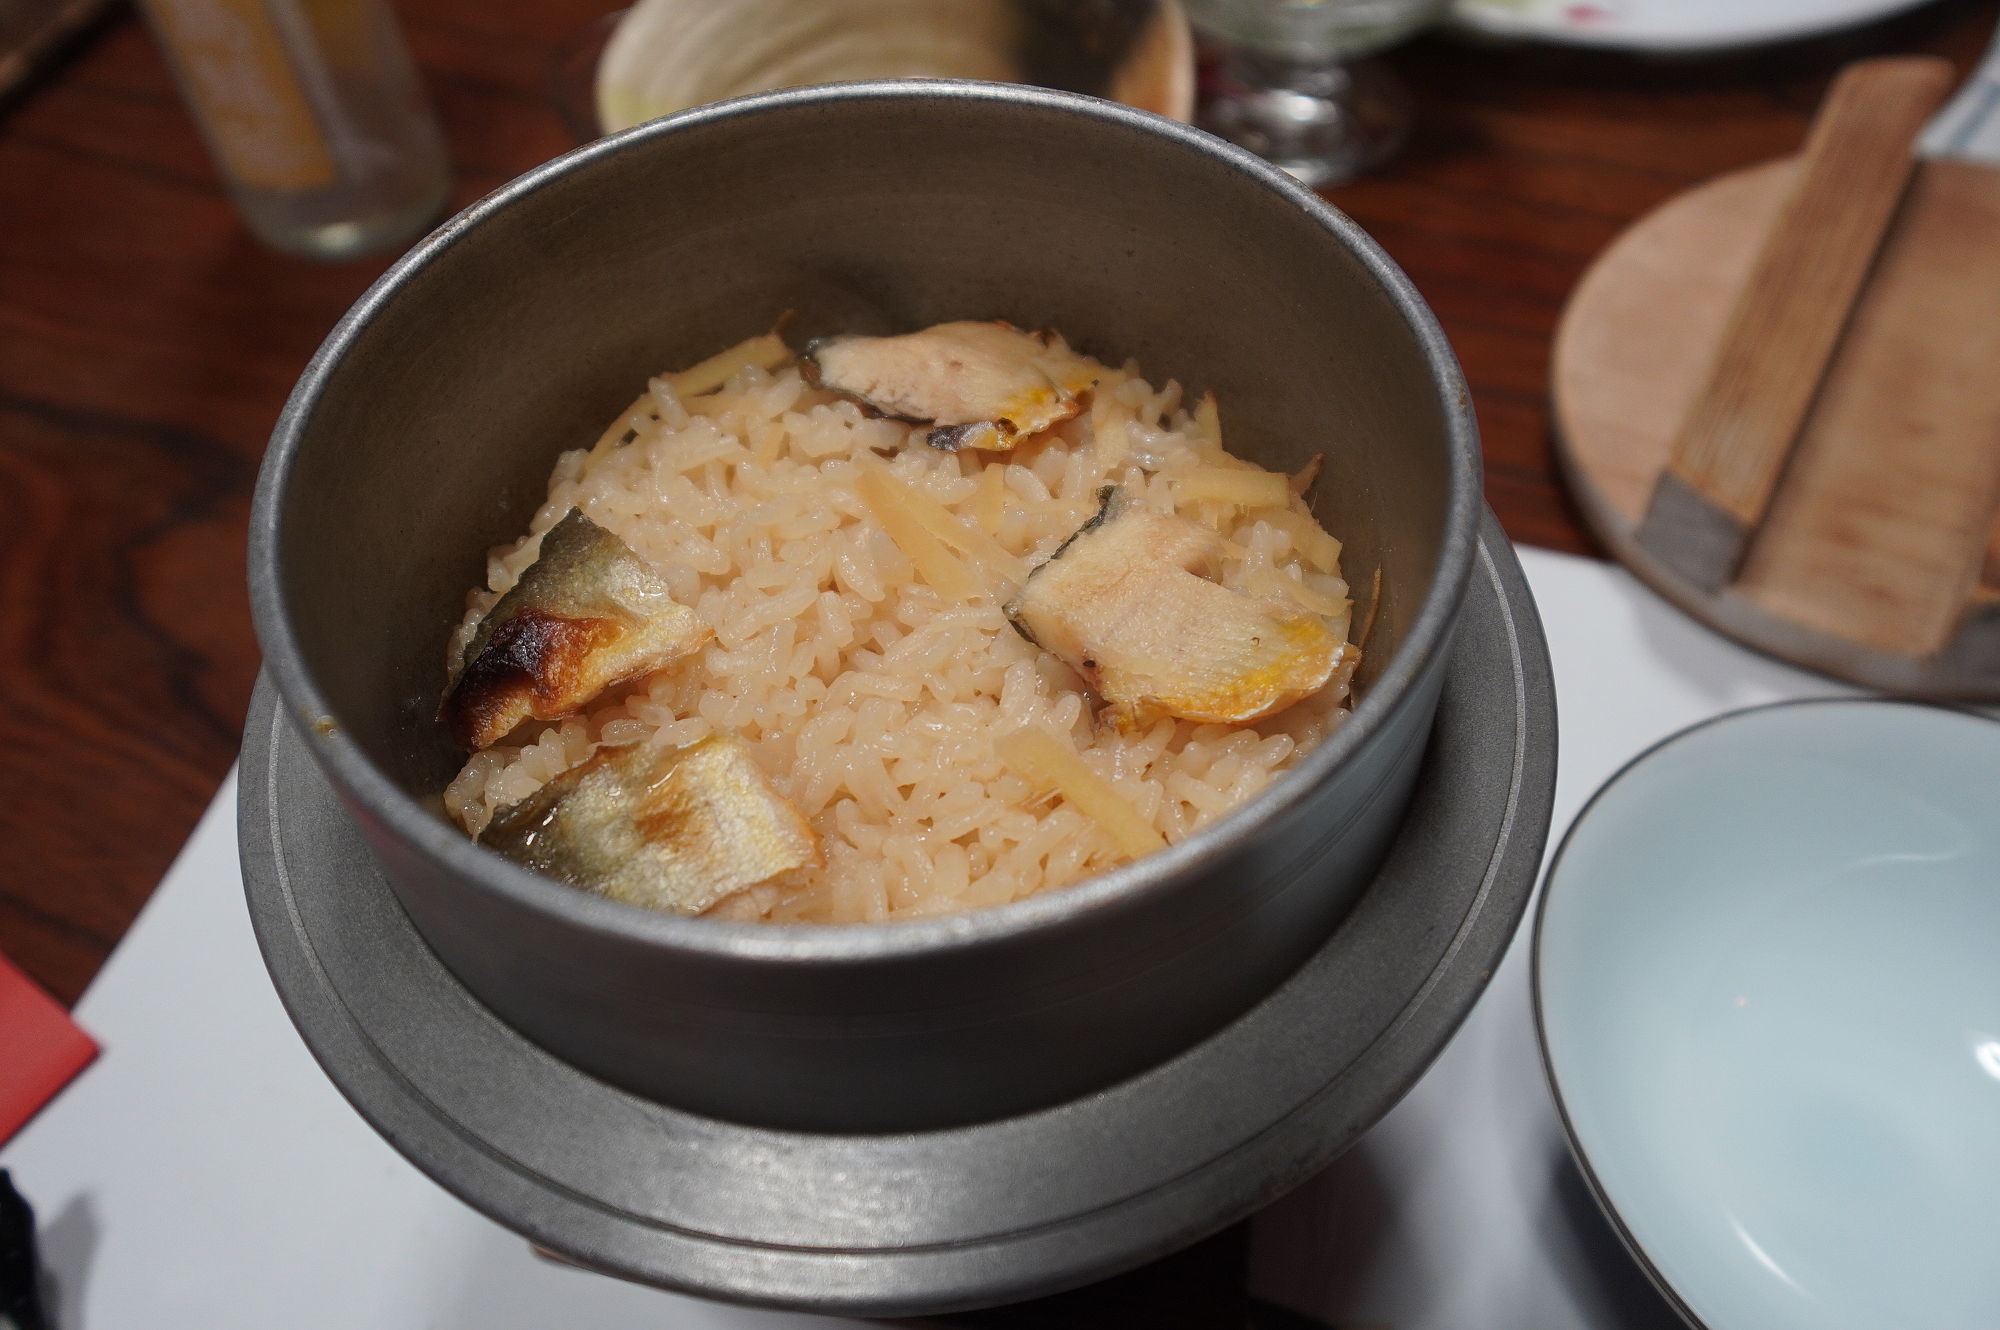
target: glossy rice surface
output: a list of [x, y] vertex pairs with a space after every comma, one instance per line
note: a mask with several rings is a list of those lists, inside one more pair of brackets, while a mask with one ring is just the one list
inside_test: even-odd
[[[924, 445], [925, 427], [869, 416], [853, 403], [809, 386], [794, 365], [739, 370], [721, 390], [681, 399], [663, 375], [590, 447], [562, 454], [526, 536], [494, 551], [450, 654], [535, 557], [541, 536], [574, 507], [628, 544], [716, 633], [696, 659], [555, 725], [528, 727], [471, 759], [444, 795], [448, 812], [470, 831], [606, 745], [690, 745], [716, 731], [736, 734], [821, 837], [827, 863], [739, 893], [715, 908], [729, 918], [858, 923], [990, 906], [1077, 881], [1126, 859], [1102, 824], [1004, 764], [995, 741], [1030, 725], [1056, 736], [1171, 843], [1254, 797], [1346, 717], [1349, 664], [1323, 692], [1269, 718], [1236, 727], [1165, 718], [1131, 734], [1098, 722], [1098, 703], [1075, 672], [1019, 635], [1000, 611], [1022, 571], [1044, 560], [1099, 508], [1101, 487], [1114, 483], [1145, 504], [1202, 523], [1222, 535], [1221, 584], [1308, 610], [1345, 639], [1352, 605], [1337, 564], [1298, 522], [1310, 509], [1295, 493], [1278, 509], [1193, 497], [1189, 475], [1258, 468], [1227, 454], [1221, 429], [1172, 383], [1155, 387], [1132, 365], [1105, 368], [1079, 415], [1010, 453], [945, 452]], [[970, 598], [939, 594], [877, 518], [857, 480], [876, 467], [997, 543], [1012, 565], [962, 557], [983, 588]]]

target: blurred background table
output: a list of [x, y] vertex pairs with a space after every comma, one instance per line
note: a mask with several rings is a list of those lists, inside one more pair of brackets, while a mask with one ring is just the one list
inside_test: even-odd
[[[118, 6], [0, 112], [0, 703], [0, 839], [0, 949], [66, 1002], [75, 1000], [143, 903], [234, 759], [257, 660], [243, 587], [246, 517], [259, 454], [286, 393], [323, 335], [389, 260], [317, 268], [258, 248], [234, 215], [147, 32]], [[1392, 57], [1418, 95], [1423, 121], [1410, 150], [1382, 174], [1329, 195], [1379, 239], [1433, 305], [1466, 367], [1484, 435], [1488, 498], [1516, 541], [1595, 554], [1564, 495], [1551, 458], [1546, 393], [1550, 340], [1565, 298], [1591, 259], [1629, 222], [1688, 184], [1795, 148], [1832, 71], [1861, 54], [1939, 52], [1968, 69], [1996, 23], [1995, 0], [1943, 0], [1891, 21], [1830, 39], [1732, 57], [1682, 62], [1422, 40]], [[401, 6], [407, 33], [451, 142], [458, 206], [574, 144], [553, 98], [554, 54], [604, 11], [603, 0], [431, 0]]]

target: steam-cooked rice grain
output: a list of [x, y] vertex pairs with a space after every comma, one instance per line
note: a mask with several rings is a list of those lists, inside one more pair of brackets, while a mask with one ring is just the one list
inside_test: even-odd
[[[995, 755], [995, 740], [1031, 724], [1061, 738], [1154, 829], [1176, 842], [1255, 795], [1344, 718], [1345, 683], [1247, 728], [1162, 720], [1133, 735], [1097, 729], [1080, 679], [1058, 660], [1023, 641], [1000, 613], [1000, 570], [1039, 564], [1095, 510], [1104, 484], [1213, 527], [1226, 542], [1219, 580], [1238, 591], [1282, 597], [1346, 632], [1347, 586], [1337, 575], [1338, 542], [1314, 538], [1304, 503], [1255, 510], [1205, 497], [1175, 505], [1176, 476], [1249, 465], [1220, 450], [1212, 403], [1185, 404], [1178, 383], [1155, 389], [1130, 366], [1106, 371], [1085, 412], [1006, 455], [949, 454], [922, 445], [923, 427], [864, 416], [853, 404], [806, 386], [795, 369], [745, 366], [719, 391], [683, 400], [662, 377], [590, 447], [563, 454], [525, 538], [494, 551], [452, 648], [455, 660], [487, 611], [537, 557], [541, 537], [573, 506], [623, 540], [716, 635], [691, 663], [601, 699], [589, 713], [521, 732], [470, 759], [446, 792], [447, 810], [476, 835], [497, 809], [526, 797], [603, 746], [687, 747], [716, 731], [734, 732], [823, 839], [827, 865], [743, 891], [713, 911], [722, 917], [782, 921], [871, 921], [1000, 904], [1116, 866], [1124, 855], [1099, 823], [1008, 769]], [[992, 590], [957, 601], [927, 585], [855, 487], [864, 467], [877, 467], [924, 506], [916, 524]]]

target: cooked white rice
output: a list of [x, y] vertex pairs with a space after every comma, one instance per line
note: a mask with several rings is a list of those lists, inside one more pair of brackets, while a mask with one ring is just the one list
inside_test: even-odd
[[1297, 518], [1210, 500], [1177, 504], [1174, 479], [1198, 467], [1253, 467], [1222, 452], [1214, 415], [1184, 408], [1180, 386], [1151, 387], [1132, 364], [1106, 372], [1085, 413], [1010, 454], [946, 453], [923, 445], [923, 428], [866, 416], [853, 404], [807, 386], [795, 367], [739, 370], [721, 390], [681, 401], [663, 377], [592, 447], [562, 454], [527, 537], [495, 550], [450, 653], [455, 660], [478, 620], [537, 556], [541, 536], [573, 507], [626, 542], [716, 634], [696, 658], [557, 724], [528, 727], [472, 758], [444, 794], [449, 813], [476, 836], [494, 814], [607, 745], [687, 746], [714, 731], [733, 731], [822, 837], [827, 865], [738, 893], [712, 913], [777, 921], [877, 921], [988, 906], [1075, 882], [1125, 859], [1096, 821], [1001, 764], [994, 741], [1023, 726], [1040, 726], [1059, 737], [1172, 843], [1250, 799], [1344, 719], [1349, 667], [1319, 694], [1250, 726], [1203, 725], [1168, 719], [1126, 736], [1094, 724], [1094, 700], [1071, 669], [1019, 637], [999, 610], [1011, 586], [970, 602], [949, 603], [924, 583], [854, 488], [859, 465], [876, 464], [1036, 564], [1095, 512], [1106, 483], [1217, 530], [1227, 542], [1221, 582], [1236, 590], [1291, 599], [1346, 637], [1350, 602], [1337, 568], [1317, 571], [1297, 551]]

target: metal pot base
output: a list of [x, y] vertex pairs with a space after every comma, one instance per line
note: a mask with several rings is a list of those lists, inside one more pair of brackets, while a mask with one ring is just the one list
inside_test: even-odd
[[1545, 644], [1517, 559], [1489, 514], [1419, 785], [1386, 866], [1333, 936], [1286, 984], [1231, 1025], [1170, 1061], [1109, 1089], [1041, 1112], [952, 1130], [890, 1135], [826, 1135], [755, 1128], [686, 1113], [606, 1086], [528, 1042], [465, 992], [415, 932], [267, 682], [252, 701], [241, 767], [240, 833], [247, 895], [259, 942], [284, 1003], [322, 1067], [363, 1116], [415, 1165], [476, 1209], [575, 1262], [642, 1282], [731, 1301], [875, 1316], [930, 1314], [1029, 1298], [1106, 1276], [1184, 1246], [1265, 1204], [1334, 1158], [1408, 1090], [1464, 1018], [1502, 956], [1526, 905], [1548, 830], [1555, 769], [1555, 703]]

